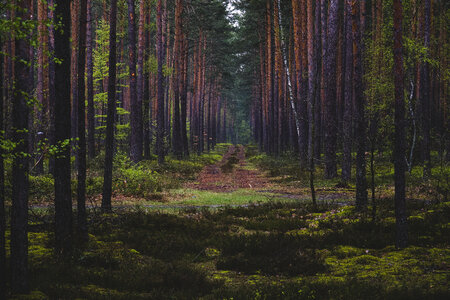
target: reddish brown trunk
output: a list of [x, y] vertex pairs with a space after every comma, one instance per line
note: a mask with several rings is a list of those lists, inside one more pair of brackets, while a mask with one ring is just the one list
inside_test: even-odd
[[327, 28], [326, 54], [324, 60], [325, 94], [325, 101], [324, 105], [325, 119], [324, 126], [325, 124], [325, 178], [333, 178], [337, 176], [336, 155], [337, 130], [336, 113], [336, 68], [337, 48], [338, 26], [338, 0], [331, 0], [330, 3]]

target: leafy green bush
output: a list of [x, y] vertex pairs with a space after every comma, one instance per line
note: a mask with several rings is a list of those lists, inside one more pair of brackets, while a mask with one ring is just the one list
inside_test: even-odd
[[29, 187], [30, 185], [29, 193], [30, 197], [34, 198], [35, 199], [45, 199], [43, 198], [50, 200], [50, 198], [53, 198], [54, 192], [54, 180], [52, 176], [51, 175], [41, 176], [34, 176], [30, 175], [29, 178]]
[[117, 176], [114, 177], [113, 190], [117, 193], [125, 195], [146, 197], [156, 192], [160, 192], [162, 189], [161, 179], [158, 173], [149, 169], [146, 169], [141, 166], [136, 167], [119, 169], [117, 172]]

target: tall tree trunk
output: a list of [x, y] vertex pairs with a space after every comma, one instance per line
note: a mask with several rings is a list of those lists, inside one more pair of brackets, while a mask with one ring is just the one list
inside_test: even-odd
[[353, 97], [352, 90], [353, 92], [353, 53], [352, 10], [352, 0], [345, 0], [345, 59], [344, 102], [343, 125], [343, 134], [342, 138], [343, 146], [342, 178], [343, 184], [347, 184], [351, 177], [352, 155], [352, 138], [353, 134], [352, 119]]
[[188, 82], [189, 82], [188, 77], [188, 71], [189, 61], [188, 46], [187, 35], [185, 32], [182, 37], [182, 73], [183, 71], [182, 78], [182, 86], [180, 103], [181, 105], [181, 131], [183, 143], [183, 151], [185, 157], [189, 156], [189, 147], [187, 133], [187, 104]]
[[301, 166], [306, 169], [307, 164], [308, 130], [308, 117], [307, 106], [308, 84], [308, 80], [307, 75], [308, 71], [307, 50], [307, 9], [306, 0], [300, 0], [301, 29], [300, 30], [300, 56], [301, 54], [300, 62], [301, 66], [300, 69], [300, 73], [297, 75], [299, 79], [299, 88], [300, 96], [298, 100], [298, 109], [300, 125], [299, 154], [300, 154]]
[[325, 141], [325, 178], [333, 178], [337, 176], [336, 155], [337, 130], [336, 113], [336, 70], [338, 26], [338, 16], [339, 0], [331, 0], [330, 3], [327, 28], [327, 36], [326, 55], [324, 60], [325, 92], [325, 123]]
[[317, 58], [315, 54], [314, 43], [314, 15], [313, 0], [307, 0], [307, 42], [308, 64], [308, 95], [307, 99], [308, 121], [308, 165], [310, 176], [310, 187], [313, 204], [315, 207], [316, 203], [314, 180], [314, 173], [315, 169], [314, 160], [314, 145], [313, 140], [315, 128], [314, 127], [314, 112], [316, 85], [316, 64]]
[[165, 126], [165, 120], [164, 85], [164, 79], [163, 68], [165, 56], [163, 36], [163, 23], [162, 16], [163, 18], [162, 0], [157, 0], [157, 36], [156, 41], [158, 67], [157, 68], [157, 130], [156, 149], [158, 156], [158, 163], [163, 165], [165, 158], [164, 144]]
[[319, 101], [317, 101], [315, 112], [315, 128], [316, 133], [315, 140], [315, 155], [317, 160], [320, 160], [322, 151], [323, 142], [324, 112], [323, 114], [325, 99], [325, 62], [327, 42], [327, 0], [321, 0], [320, 7], [320, 37], [318, 37], [320, 41], [321, 48], [320, 55], [320, 89]]
[[96, 154], [95, 143], [95, 118], [94, 95], [93, 66], [93, 34], [94, 28], [93, 24], [94, 22], [92, 12], [92, 0], [87, 0], [87, 22], [86, 45], [86, 51], [87, 65], [86, 69], [87, 73], [87, 99], [88, 109], [87, 113], [88, 129], [88, 153], [90, 159], [94, 158]]
[[61, 17], [62, 26], [63, 30], [55, 30], [55, 57], [61, 60], [61, 63], [55, 65], [55, 134], [55, 143], [60, 148], [58, 154], [55, 159], [55, 168], [54, 172], [55, 182], [55, 233], [56, 251], [65, 255], [69, 254], [72, 248], [72, 207], [71, 184], [70, 142], [71, 134], [71, 118], [70, 109], [71, 79], [69, 75], [71, 67], [71, 37], [70, 33], [71, 23], [71, 19], [70, 2], [62, 0], [56, 0], [55, 16]]
[[362, 30], [360, 20], [360, 1], [354, 1], [352, 5], [352, 21], [353, 43], [353, 76], [355, 99], [355, 110], [356, 128], [355, 133], [358, 137], [356, 144], [357, 144], [356, 171], [356, 208], [359, 210], [363, 210], [367, 209], [368, 196], [367, 193], [366, 170], [366, 158], [365, 160], [366, 147], [367, 129], [365, 115], [365, 102], [363, 86], [362, 69], [362, 53], [361, 49], [362, 41]]
[[[14, 66], [15, 81], [12, 114], [13, 140], [16, 145], [14, 149], [14, 157], [12, 169], [12, 203], [11, 226], [11, 288], [13, 293], [20, 293], [25, 294], [29, 292], [28, 258], [28, 177], [29, 168], [28, 163], [28, 120], [29, 110], [27, 102], [29, 97], [31, 97], [32, 80], [30, 66], [26, 64], [30, 61], [30, 45], [25, 37], [20, 38], [16, 36], [15, 40], [16, 60]], [[16, 17], [25, 22], [31, 19], [32, 12], [31, 9], [32, 5], [30, 0], [24, 0], [16, 2]]]
[[88, 0], [80, 0], [80, 12], [78, 34], [78, 82], [78, 97], [79, 101], [78, 106], [78, 153], [77, 168], [78, 172], [77, 181], [77, 226], [78, 232], [82, 241], [88, 241], [88, 234], [86, 210], [86, 129], [85, 118], [86, 114], [85, 109], [85, 73], [86, 51], [87, 1]]
[[[55, 20], [54, 19], [54, 0], [48, 0], [48, 7], [49, 5], [48, 14], [48, 18], [51, 23], [49, 27], [49, 42], [48, 47], [49, 53], [49, 67], [48, 65], [49, 79], [48, 93], [49, 103], [49, 142], [50, 146], [55, 146], [55, 103], [56, 99], [55, 92], [55, 63], [54, 59], [55, 39], [55, 29], [53, 24]], [[54, 157], [50, 157], [49, 162], [49, 173], [54, 174], [55, 161]]]
[[[137, 98], [136, 65], [136, 46], [135, 13], [135, 0], [128, 0], [128, 27], [129, 49], [129, 70], [130, 74], [129, 89], [129, 93], [131, 109], [131, 134], [130, 157], [132, 161], [136, 163], [142, 160], [143, 145], [142, 134], [142, 97]], [[141, 38], [140, 34], [139, 38]]]
[[[47, 3], [45, 3], [41, 0], [38, 0], [38, 36], [37, 57], [37, 85], [36, 89], [37, 99], [41, 106], [37, 108], [38, 114], [38, 122], [39, 122], [37, 138], [37, 144], [43, 141], [47, 134], [48, 114], [47, 115], [48, 108], [47, 85], [48, 81], [47, 64], [48, 63], [46, 54], [47, 48], [47, 41], [48, 33], [46, 25], [47, 15], [46, 7]], [[44, 170], [43, 158], [43, 154], [37, 151], [35, 170], [35, 174], [43, 174]]]
[[281, 148], [281, 129], [282, 129], [280, 117], [281, 117], [281, 105], [283, 98], [283, 77], [283, 60], [281, 50], [281, 35], [280, 31], [281, 29], [279, 19], [278, 6], [276, 0], [274, 0], [274, 15], [273, 19], [274, 25], [274, 32], [275, 54], [275, 74], [274, 85], [276, 86], [274, 94], [275, 103], [274, 104], [274, 149], [275, 154], [279, 155]]
[[403, 9], [401, 0], [394, 0], [394, 71], [395, 101], [395, 137], [394, 146], [395, 192], [396, 237], [396, 247], [401, 248], [406, 247], [408, 243], [407, 220], [405, 194], [405, 173], [406, 169], [405, 160], [405, 151], [406, 147], [405, 134], [405, 129], [406, 125], [405, 118], [404, 95], [403, 60], [402, 27]]
[[[78, 143], [75, 138], [77, 137], [78, 107], [78, 89], [77, 84], [78, 64], [77, 60], [78, 44], [78, 28], [80, 12], [80, 0], [72, 0], [71, 3], [71, 74], [71, 81], [72, 103], [71, 116], [72, 120], [71, 127], [71, 137], [73, 138], [72, 142], [73, 146], [76, 146]], [[75, 156], [77, 160], [77, 153], [75, 152]]]
[[273, 138], [273, 97], [274, 93], [273, 88], [273, 72], [272, 37], [272, 28], [271, 5], [269, 0], [268, 0], [266, 6], [266, 90], [266, 95], [267, 99], [266, 102], [267, 124], [267, 128], [266, 132], [267, 136], [267, 147], [266, 151], [273, 154], [273, 145], [274, 147]]
[[175, 50], [173, 55], [174, 57], [174, 102], [173, 127], [172, 144], [174, 153], [178, 159], [181, 159], [183, 150], [182, 147], [181, 120], [180, 119], [180, 98], [182, 91], [182, 78], [183, 74], [182, 65], [183, 56], [182, 53], [185, 49], [182, 49], [182, 20], [183, 0], [176, 0], [175, 17], [175, 35], [174, 48]]
[[137, 73], [137, 98], [136, 105], [138, 109], [138, 114], [141, 114], [138, 117], [139, 121], [137, 130], [136, 134], [139, 136], [136, 138], [138, 147], [142, 157], [144, 139], [143, 118], [142, 107], [145, 100], [144, 96], [144, 92], [146, 83], [146, 73], [144, 69], [145, 54], [146, 40], [146, 32], [145, 27], [147, 14], [146, 5], [146, 1], [140, 1], [139, 14], [138, 37]]
[[[426, 60], [422, 65], [421, 74], [421, 78], [420, 99], [422, 115], [422, 132], [423, 136], [422, 147], [422, 151], [424, 166], [424, 177], [431, 177], [431, 164], [430, 145], [431, 115], [430, 104], [432, 101], [430, 90], [431, 85], [430, 82], [430, 71], [429, 64]], [[430, 29], [431, 7], [431, 0], [424, 0], [424, 24], [423, 28], [424, 46], [428, 54], [431, 54], [430, 47]]]
[[102, 209], [108, 211], [112, 209], [111, 203], [112, 191], [112, 169], [113, 165], [114, 143], [115, 111], [116, 113], [116, 38], [117, 4], [117, 0], [111, 0], [110, 11], [110, 17], [109, 24], [110, 22], [109, 66], [108, 91], [107, 124], [105, 146], [104, 182], [103, 186], [102, 203]]
[[[6, 241], [5, 237], [6, 227], [5, 200], [4, 161], [3, 154], [3, 150], [4, 149], [0, 148], [0, 299], [6, 299], [6, 283], [7, 279], [6, 270]], [[4, 130], [4, 113], [3, 109], [4, 105], [4, 55], [0, 52], [0, 139], [2, 140], [5, 138], [3, 130]], [[0, 49], [3, 49], [3, 41], [0, 36]]]
[[[149, 72], [145, 72], [144, 79], [143, 91], [144, 95], [143, 96], [143, 110], [144, 108], [143, 117], [143, 135], [144, 155], [145, 159], [149, 159], [151, 154], [150, 149], [151, 137], [150, 139], [151, 129], [151, 125], [150, 102], [151, 95], [150, 90], [150, 82], [152, 77]], [[147, 60], [149, 55], [148, 53], [150, 50], [150, 31], [144, 32], [145, 36], [144, 44], [147, 51], [144, 52], [144, 60]], [[150, 21], [150, 12], [149, 9], [145, 15], [145, 25], [144, 27], [149, 25]]]

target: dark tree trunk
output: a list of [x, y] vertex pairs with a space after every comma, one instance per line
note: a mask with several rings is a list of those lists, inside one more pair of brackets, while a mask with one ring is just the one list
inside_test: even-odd
[[406, 125], [405, 118], [403, 70], [403, 56], [402, 33], [402, 0], [394, 0], [394, 71], [395, 99], [395, 137], [394, 146], [395, 190], [395, 203], [396, 225], [396, 246], [399, 248], [407, 247], [408, 241], [407, 220], [405, 194], [405, 173], [406, 169], [405, 156], [406, 145], [405, 130]]
[[77, 166], [78, 174], [77, 178], [78, 182], [77, 191], [77, 226], [78, 232], [82, 241], [88, 241], [88, 234], [86, 210], [86, 134], [85, 130], [86, 126], [85, 121], [85, 72], [86, 52], [86, 48], [87, 4], [87, 0], [80, 0], [80, 12], [78, 34], [78, 97], [79, 101], [78, 106], [78, 155]]
[[174, 58], [174, 65], [175, 69], [174, 80], [174, 104], [173, 127], [172, 145], [174, 153], [178, 159], [181, 159], [183, 151], [180, 114], [180, 97], [182, 93], [182, 79], [183, 75], [182, 64], [183, 57], [182, 56], [183, 49], [182, 48], [182, 16], [183, 4], [182, 0], [176, 0], [175, 17], [175, 38], [174, 45], [175, 53], [173, 54]]
[[336, 109], [336, 66], [338, 27], [338, 11], [339, 9], [338, 0], [331, 0], [330, 3], [327, 28], [327, 36], [326, 55], [324, 58], [324, 65], [325, 99], [324, 107], [325, 115], [325, 141], [325, 178], [333, 178], [337, 176], [336, 155], [337, 132]]
[[87, 100], [88, 108], [87, 112], [88, 130], [88, 153], [90, 159], [94, 158], [96, 154], [95, 143], [95, 118], [94, 95], [93, 68], [93, 32], [94, 28], [93, 24], [92, 7], [92, 0], [87, 0], [87, 23], [86, 46], [86, 54], [87, 58], [86, 62], [87, 66], [86, 68], [87, 74]]
[[105, 148], [104, 180], [102, 199], [102, 209], [109, 212], [112, 208], [111, 204], [112, 190], [112, 169], [113, 165], [114, 143], [115, 112], [116, 110], [116, 31], [117, 9], [117, 0], [112, 0], [110, 7], [110, 29], [109, 62], [108, 94], [107, 121]]
[[[151, 132], [151, 120], [150, 122], [151, 117], [150, 110], [150, 96], [151, 98], [150, 89], [150, 83], [151, 77], [149, 73], [145, 71], [143, 86], [143, 111], [144, 109], [143, 116], [143, 139], [144, 155], [145, 159], [149, 159], [151, 155], [150, 146], [151, 140], [150, 136]], [[150, 32], [144, 32], [145, 36], [144, 41], [145, 49], [150, 49]], [[150, 12], [148, 11], [145, 15], [145, 24], [147, 27], [150, 22]], [[147, 50], [144, 53], [144, 59], [146, 60], [148, 57]]]
[[[49, 144], [54, 147], [55, 144], [55, 103], [56, 99], [55, 92], [55, 65], [54, 58], [55, 40], [54, 36], [55, 34], [55, 30], [53, 25], [54, 21], [54, 13], [53, 9], [48, 9], [48, 18], [51, 23], [49, 30], [49, 42], [48, 49], [50, 54], [49, 57], [49, 64], [48, 68], [49, 76], [49, 89], [48, 93], [49, 101]], [[50, 157], [49, 162], [49, 172], [54, 175], [55, 160], [54, 157]], [[48, 0], [48, 6], [52, 8], [54, 7], [54, 0]]]
[[[15, 43], [15, 55], [16, 59], [14, 65], [15, 82], [14, 95], [12, 109], [12, 117], [13, 141], [17, 145], [14, 149], [14, 157], [12, 171], [12, 204], [11, 227], [11, 288], [13, 293], [22, 294], [29, 293], [28, 260], [28, 171], [28, 118], [29, 110], [27, 102], [31, 92], [33, 80], [31, 77], [30, 66], [22, 62], [30, 62], [30, 46], [26, 37], [16, 38]], [[16, 17], [24, 21], [31, 20], [31, 0], [23, 0], [16, 3]]]
[[136, 46], [135, 13], [135, 0], [128, 0], [128, 27], [129, 49], [129, 70], [130, 74], [129, 89], [129, 93], [131, 109], [131, 138], [130, 157], [132, 161], [136, 163], [142, 160], [143, 145], [142, 130], [142, 97], [137, 97], [136, 74]]
[[326, 41], [325, 37], [326, 27], [326, 17], [325, 8], [326, 0], [321, 0], [321, 3], [316, 3], [316, 14], [315, 27], [316, 43], [318, 46], [317, 53], [318, 63], [317, 72], [318, 90], [317, 88], [315, 107], [314, 114], [315, 124], [314, 149], [314, 153], [315, 159], [319, 161], [321, 156], [322, 126], [322, 103], [324, 94], [323, 85], [323, 62], [325, 55], [325, 49]]
[[157, 79], [157, 128], [156, 150], [158, 155], [158, 163], [163, 164], [165, 159], [164, 142], [165, 125], [164, 118], [165, 111], [164, 94], [164, 76], [163, 71], [164, 59], [165, 53], [163, 45], [163, 23], [162, 16], [163, 12], [162, 5], [162, 0], [158, 0], [157, 3], [157, 45], [157, 58], [158, 62]]
[[71, 133], [71, 116], [70, 111], [71, 107], [70, 103], [71, 85], [70, 71], [71, 67], [71, 45], [70, 41], [71, 37], [70, 33], [71, 23], [70, 2], [62, 0], [56, 1], [55, 15], [61, 18], [63, 30], [55, 30], [55, 57], [63, 61], [55, 66], [55, 141], [59, 148], [59, 152], [55, 159], [55, 168], [54, 172], [55, 180], [55, 240], [57, 252], [66, 255], [72, 250], [72, 208], [71, 185], [70, 141]]
[[[137, 114], [136, 118], [138, 122], [136, 129], [136, 136], [135, 141], [139, 153], [142, 159], [144, 143], [144, 139], [143, 116], [146, 112], [142, 113], [143, 105], [144, 101], [148, 101], [144, 98], [146, 83], [146, 73], [144, 69], [145, 54], [146, 40], [146, 32], [145, 28], [147, 15], [146, 8], [146, 1], [141, 1], [139, 9], [138, 43], [137, 70], [137, 99], [136, 97]], [[133, 137], [131, 142], [133, 143]]]
[[[430, 90], [431, 85], [430, 82], [430, 72], [429, 63], [425, 61], [422, 66], [421, 75], [420, 101], [421, 105], [422, 117], [422, 132], [423, 136], [422, 147], [422, 151], [424, 167], [424, 177], [431, 177], [431, 163], [430, 148], [431, 139], [430, 141], [431, 119], [430, 104], [432, 101]], [[430, 0], [425, 0], [424, 7], [425, 5], [424, 14], [424, 28], [423, 32], [424, 38], [424, 47], [426, 47], [429, 54], [430, 52], [430, 27], [431, 5]]]
[[[71, 133], [73, 149], [75, 149], [78, 144], [76, 139], [77, 135], [78, 109], [78, 88], [77, 84], [78, 64], [77, 60], [78, 54], [78, 24], [80, 13], [80, 0], [72, 0], [71, 3], [71, 76], [71, 87], [72, 97], [71, 116], [72, 120], [71, 123]], [[74, 150], [73, 153], [77, 159], [77, 154]], [[74, 165], [77, 166], [77, 164]]]
[[310, 187], [313, 205], [316, 206], [316, 197], [314, 183], [314, 173], [315, 169], [314, 158], [314, 148], [313, 139], [315, 131], [314, 124], [314, 113], [316, 85], [317, 85], [316, 76], [317, 57], [314, 50], [314, 15], [313, 0], [307, 0], [307, 42], [308, 64], [308, 95], [307, 99], [308, 123], [308, 166], [310, 178]]
[[343, 144], [342, 183], [347, 184], [351, 177], [352, 155], [352, 128], [352, 115], [353, 99], [352, 95], [353, 87], [353, 51], [352, 20], [352, 0], [345, 0], [345, 59], [344, 102], [343, 125], [343, 134], [342, 138]]
[[182, 69], [183, 73], [182, 78], [182, 86], [180, 103], [181, 107], [181, 131], [183, 143], [183, 152], [185, 157], [189, 157], [189, 146], [187, 134], [187, 104], [188, 82], [188, 65], [189, 61], [188, 50], [188, 44], [186, 36], [186, 32], [182, 38]]
[[361, 49], [362, 39], [362, 32], [360, 20], [360, 1], [354, 1], [352, 11], [353, 50], [353, 72], [354, 76], [353, 80], [354, 84], [355, 102], [355, 112], [356, 126], [355, 133], [358, 138], [356, 143], [357, 145], [356, 170], [356, 208], [359, 210], [363, 210], [367, 209], [368, 196], [367, 193], [366, 168], [366, 158], [365, 160], [367, 130], [365, 115], [365, 102], [363, 86], [362, 69], [362, 53]]
[[[7, 278], [6, 273], [6, 250], [5, 239], [6, 225], [5, 202], [4, 161], [3, 156], [3, 150], [4, 149], [0, 148], [0, 299], [6, 299], [6, 282]], [[4, 87], [4, 68], [3, 64], [4, 60], [4, 55], [0, 53], [0, 138], [2, 141], [5, 137], [3, 132], [4, 128], [4, 113], [3, 109], [4, 101], [3, 95]], [[3, 42], [0, 36], [0, 49], [3, 49]]]

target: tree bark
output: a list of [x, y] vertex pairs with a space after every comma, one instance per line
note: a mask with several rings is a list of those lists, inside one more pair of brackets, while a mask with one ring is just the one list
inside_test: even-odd
[[156, 39], [157, 43], [156, 47], [157, 49], [157, 59], [158, 63], [157, 70], [157, 130], [156, 149], [158, 157], [158, 163], [163, 165], [165, 158], [164, 144], [165, 126], [165, 120], [164, 85], [164, 79], [163, 68], [165, 56], [163, 36], [163, 23], [162, 16], [163, 12], [162, 5], [162, 0], [157, 0], [157, 35]]
[[86, 45], [86, 51], [87, 65], [86, 69], [87, 73], [87, 97], [88, 109], [87, 113], [88, 129], [88, 154], [90, 159], [94, 158], [96, 154], [95, 143], [95, 118], [94, 95], [93, 66], [93, 33], [94, 29], [93, 22], [94, 22], [92, 12], [92, 0], [87, 0], [87, 22]]
[[188, 82], [189, 82], [188, 77], [189, 57], [188, 48], [187, 33], [184, 33], [182, 39], [182, 73], [183, 71], [182, 78], [182, 86], [180, 103], [181, 105], [181, 131], [183, 143], [183, 152], [185, 157], [189, 157], [189, 146], [187, 134], [187, 104]]
[[175, 36], [174, 47], [175, 51], [174, 56], [174, 103], [173, 126], [172, 145], [175, 156], [180, 160], [183, 152], [181, 127], [180, 110], [180, 103], [182, 91], [182, 78], [183, 74], [182, 65], [183, 56], [182, 53], [185, 49], [182, 49], [182, 20], [183, 0], [176, 0], [175, 17]]
[[[130, 74], [129, 85], [129, 93], [131, 109], [131, 118], [130, 122], [131, 130], [131, 134], [130, 157], [132, 161], [136, 163], [142, 160], [143, 145], [142, 130], [142, 98], [138, 96], [137, 92], [136, 71], [136, 45], [135, 4], [135, 0], [128, 0], [128, 27], [129, 49], [129, 70]], [[140, 47], [141, 49], [141, 35], [139, 36]], [[141, 24], [139, 29], [141, 32]], [[144, 5], [142, 1], [142, 6]]]
[[56, 251], [64, 255], [68, 255], [71, 251], [72, 247], [72, 206], [71, 183], [70, 141], [71, 135], [71, 116], [70, 111], [71, 79], [69, 75], [71, 67], [71, 46], [70, 39], [71, 17], [70, 4], [68, 1], [60, 0], [56, 2], [55, 15], [61, 17], [63, 30], [55, 30], [55, 57], [63, 61], [59, 64], [55, 64], [55, 141], [58, 148], [58, 153], [55, 159], [55, 168], [54, 172], [55, 182], [55, 235]]
[[[12, 109], [12, 126], [14, 131], [12, 140], [15, 144], [12, 171], [12, 203], [11, 226], [11, 255], [10, 259], [11, 263], [11, 288], [13, 293], [22, 294], [29, 293], [28, 258], [28, 186], [28, 174], [29, 170], [28, 159], [28, 120], [29, 110], [27, 102], [29, 97], [31, 97], [32, 82], [30, 66], [26, 64], [31, 61], [30, 52], [30, 45], [25, 37], [15, 37], [15, 54], [14, 73], [15, 77], [14, 94]], [[16, 3], [16, 17], [25, 22], [31, 19], [31, 9], [32, 5], [30, 0], [23, 0]]]
[[344, 101], [343, 124], [343, 134], [342, 138], [343, 146], [342, 179], [343, 184], [345, 185], [351, 180], [352, 154], [352, 140], [353, 132], [352, 119], [353, 97], [353, 47], [352, 16], [352, 0], [345, 0], [345, 60]]
[[[6, 283], [7, 279], [6, 270], [6, 241], [5, 237], [6, 227], [5, 200], [4, 161], [3, 154], [3, 150], [4, 149], [0, 148], [0, 299], [6, 299]], [[0, 138], [2, 141], [5, 137], [3, 132], [4, 128], [4, 113], [3, 109], [4, 105], [4, 64], [4, 55], [0, 52]], [[3, 49], [3, 41], [0, 36], [0, 49]]]
[[406, 169], [405, 160], [405, 152], [406, 148], [405, 131], [406, 124], [405, 119], [403, 70], [403, 55], [402, 32], [402, 0], [394, 0], [394, 71], [395, 101], [395, 133], [394, 150], [395, 204], [396, 226], [396, 246], [399, 248], [407, 247], [408, 241], [407, 220], [405, 194], [405, 173]]
[[[430, 102], [432, 102], [430, 90], [431, 85], [430, 82], [430, 70], [429, 63], [426, 61], [422, 63], [421, 78], [420, 99], [422, 115], [422, 131], [423, 137], [422, 146], [422, 150], [424, 169], [424, 177], [431, 177], [431, 172], [430, 138], [431, 122]], [[431, 0], [424, 0], [424, 24], [423, 28], [424, 46], [428, 54], [431, 55], [430, 46], [430, 29], [431, 7]]]
[[85, 118], [86, 114], [85, 109], [85, 73], [86, 51], [87, 4], [87, 0], [80, 0], [80, 12], [78, 32], [78, 80], [78, 97], [79, 101], [78, 106], [78, 121], [77, 125], [78, 137], [78, 153], [77, 168], [78, 172], [77, 179], [77, 227], [80, 238], [84, 242], [88, 240], [88, 234], [86, 208], [86, 129]]
[[361, 211], [367, 209], [368, 196], [367, 193], [366, 170], [366, 161], [365, 157], [366, 147], [367, 129], [365, 115], [365, 103], [362, 74], [362, 53], [361, 49], [362, 39], [362, 32], [360, 18], [360, 1], [354, 1], [352, 5], [352, 20], [353, 42], [353, 67], [355, 102], [355, 112], [356, 126], [355, 133], [358, 137], [356, 144], [357, 144], [356, 171], [356, 208]]
[[147, 15], [146, 5], [146, 1], [140, 1], [139, 14], [138, 37], [137, 73], [137, 100], [136, 105], [138, 109], [138, 114], [137, 118], [139, 122], [136, 131], [137, 136], [136, 141], [142, 159], [144, 140], [143, 115], [142, 110], [144, 101], [147, 101], [144, 97], [144, 92], [146, 85], [146, 73], [144, 69], [144, 62], [146, 58], [145, 52], [146, 42], [146, 32], [145, 27]]
[[[54, 0], [48, 0], [48, 7], [49, 5], [48, 14], [48, 18], [51, 22], [49, 29], [49, 43], [48, 47], [50, 55], [49, 56], [49, 64], [48, 68], [49, 76], [49, 88], [48, 92], [49, 102], [49, 142], [50, 146], [55, 146], [55, 103], [56, 99], [55, 92], [55, 63], [54, 59], [55, 41], [55, 29], [53, 23], [55, 22], [54, 17]], [[54, 157], [50, 157], [49, 162], [49, 173], [54, 174], [55, 161]]]
[[336, 111], [336, 66], [338, 27], [338, 0], [331, 0], [329, 5], [329, 11], [327, 27], [327, 36], [326, 55], [324, 60], [325, 92], [325, 105], [324, 109], [325, 115], [325, 167], [325, 178], [329, 179], [337, 176], [336, 155], [337, 130]]
[[[45, 3], [41, 0], [38, 0], [38, 45], [36, 50], [37, 52], [37, 84], [36, 89], [37, 99], [41, 106], [36, 110], [38, 111], [37, 116], [39, 124], [37, 131], [38, 131], [36, 143], [42, 142], [47, 135], [48, 113], [48, 101], [47, 92], [48, 76], [47, 69], [48, 65], [47, 46], [47, 42], [48, 32], [46, 26], [47, 14], [46, 7], [47, 3]], [[37, 151], [36, 159], [35, 172], [37, 174], [43, 174], [44, 171], [43, 154]]]
[[[143, 110], [144, 108], [143, 117], [143, 139], [144, 155], [145, 159], [149, 159], [151, 155], [150, 146], [151, 140], [150, 135], [152, 131], [151, 130], [150, 97], [151, 99], [150, 86], [150, 82], [152, 77], [149, 72], [145, 72], [144, 78], [143, 93], [144, 93], [143, 98]], [[148, 51], [150, 51], [150, 31], [144, 32], [145, 36], [145, 42], [144, 40], [145, 48], [149, 50], [144, 52], [144, 60], [148, 59]], [[145, 24], [147, 27], [150, 23], [150, 13], [149, 9], [145, 15]]]
[[314, 146], [313, 139], [315, 131], [314, 122], [314, 113], [316, 84], [316, 66], [317, 58], [314, 49], [314, 15], [313, 0], [307, 0], [307, 42], [308, 64], [308, 95], [307, 99], [308, 121], [308, 166], [310, 178], [310, 187], [313, 205], [316, 206], [316, 200], [314, 182], [315, 165], [314, 162]]
[[[80, 12], [80, 0], [72, 0], [71, 3], [71, 74], [71, 88], [72, 96], [71, 116], [72, 120], [71, 127], [71, 137], [73, 138], [72, 142], [73, 146], [77, 146], [78, 142], [76, 141], [78, 124], [77, 126], [78, 118], [78, 89], [77, 84], [78, 64], [77, 60], [78, 54], [78, 28]], [[74, 154], [77, 160], [77, 153], [75, 152]]]
[[112, 172], [114, 148], [114, 130], [115, 124], [116, 102], [116, 31], [117, 9], [117, 0], [112, 0], [110, 7], [110, 17], [109, 24], [110, 22], [109, 67], [108, 90], [107, 124], [106, 133], [105, 150], [104, 180], [102, 198], [102, 209], [106, 211], [111, 211], [112, 207], [111, 205], [112, 189]]

